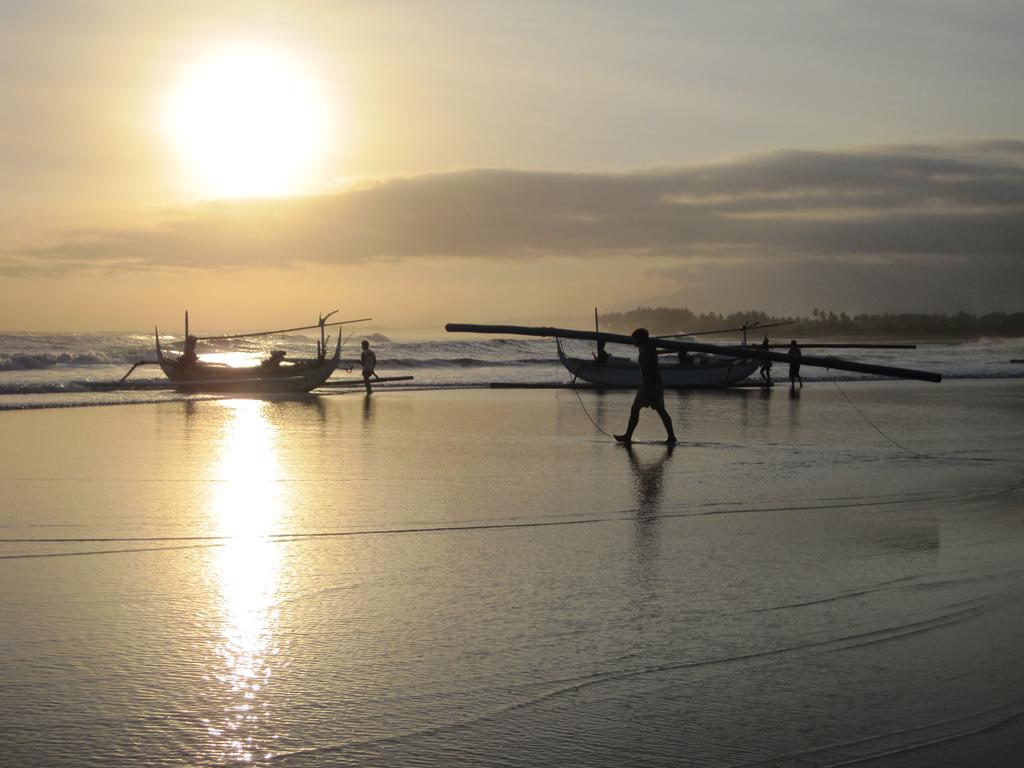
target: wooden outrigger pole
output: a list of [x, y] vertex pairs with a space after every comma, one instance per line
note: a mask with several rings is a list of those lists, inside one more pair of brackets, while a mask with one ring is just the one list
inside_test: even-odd
[[[743, 345], [747, 346], [747, 332], [795, 324], [796, 320], [763, 324], [757, 322], [730, 329], [723, 329], [704, 331], [697, 331], [658, 335], [657, 339], [675, 339], [692, 336], [701, 336], [728, 333], [743, 332]], [[886, 344], [864, 343], [808, 343], [799, 345], [801, 349], [818, 348], [849, 348], [872, 349], [917, 349], [917, 344]], [[789, 344], [771, 344], [770, 348], [788, 348]]]
[[684, 332], [680, 333], [659, 335], [658, 338], [663, 338], [670, 339], [691, 336], [698, 336], [738, 332], [742, 332], [744, 347], [747, 343], [747, 335], [748, 331], [757, 331], [769, 328], [793, 324], [796, 321], [787, 321], [764, 324], [759, 321], [751, 323], [745, 323], [740, 327], [729, 329], [721, 329], [705, 331]]
[[[317, 329], [334, 326], [341, 326], [350, 323], [365, 322], [373, 319], [371, 318], [360, 318], [326, 323], [322, 323], [292, 328], [246, 333], [230, 334], [196, 337], [199, 341], [222, 340], [244, 338], [278, 334], [304, 330]], [[328, 317], [338, 311], [336, 310], [326, 315]]]
[[[886, 344], [864, 343], [812, 343], [799, 344], [801, 349], [821, 348], [844, 349], [917, 349], [917, 344]], [[781, 349], [790, 347], [788, 343], [782, 343], [780, 344], [770, 344], [770, 348], [777, 348]]]
[[[764, 360], [862, 373], [938, 383], [942, 380], [941, 374], [926, 371], [871, 364], [860, 363], [839, 358], [807, 355], [794, 356], [763, 350], [757, 347], [733, 347], [668, 339], [661, 337], [651, 337], [651, 343], [660, 348], [680, 351], [699, 352], [730, 357]], [[628, 335], [548, 327], [535, 327], [508, 325], [487, 325], [450, 323], [445, 326], [447, 332], [457, 332], [563, 338], [598, 341], [635, 346], [632, 337]]]

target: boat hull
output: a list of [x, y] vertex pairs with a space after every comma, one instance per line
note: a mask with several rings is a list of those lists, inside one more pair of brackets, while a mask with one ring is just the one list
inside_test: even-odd
[[[256, 366], [236, 367], [198, 360], [194, 352], [196, 337], [188, 336], [188, 316], [186, 312], [186, 342], [192, 341], [191, 347], [186, 343], [186, 350], [191, 353], [191, 360], [185, 360], [186, 354], [178, 357], [165, 356], [161, 345], [159, 330], [154, 328], [157, 363], [174, 388], [186, 392], [225, 393], [258, 395], [267, 394], [298, 394], [307, 393], [325, 383], [337, 368], [340, 360], [342, 340], [339, 332], [333, 355], [328, 358], [326, 354], [326, 341], [324, 337], [325, 320], [334, 312], [320, 318], [321, 341], [318, 345], [318, 355], [314, 359], [283, 362], [283, 352]], [[220, 338], [238, 338], [238, 336], [225, 336]], [[261, 333], [241, 335], [267, 335]], [[122, 380], [134, 370], [135, 365]]]
[[337, 368], [338, 358], [333, 358], [310, 364], [302, 363], [291, 365], [283, 365], [270, 371], [262, 366], [235, 368], [199, 363], [184, 365], [177, 361], [164, 358], [159, 365], [174, 387], [180, 391], [218, 393], [257, 394], [297, 394], [306, 393], [325, 383]]
[[[704, 358], [689, 365], [681, 365], [677, 363], [660, 365], [660, 370], [665, 388], [672, 389], [727, 387], [739, 383], [758, 370], [761, 363], [755, 360], [739, 359], [708, 359]], [[597, 361], [567, 357], [559, 344], [558, 352], [561, 362], [574, 377], [600, 387], [637, 389], [640, 384], [640, 371], [638, 363], [624, 358], [611, 358], [601, 365]]]
[[306, 393], [325, 383], [337, 368], [340, 359], [341, 345], [340, 334], [333, 356], [329, 358], [322, 356], [314, 360], [243, 367], [235, 367], [198, 361], [187, 363], [178, 358], [167, 357], [163, 354], [157, 333], [156, 346], [158, 362], [164, 374], [178, 391], [192, 392], [251, 394], [297, 394]]

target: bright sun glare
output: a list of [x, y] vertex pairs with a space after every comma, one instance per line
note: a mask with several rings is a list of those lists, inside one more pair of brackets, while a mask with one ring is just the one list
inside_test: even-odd
[[215, 197], [243, 197], [287, 195], [302, 191], [311, 182], [325, 149], [327, 130], [327, 109], [313, 79], [288, 57], [272, 50], [257, 48], [230, 48], [204, 58], [191, 68], [171, 95], [167, 105], [166, 128], [190, 170], [201, 195]]

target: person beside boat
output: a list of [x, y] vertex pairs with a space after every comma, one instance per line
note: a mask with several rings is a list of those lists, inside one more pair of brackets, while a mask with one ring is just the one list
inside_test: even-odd
[[664, 388], [659, 366], [658, 348], [651, 342], [649, 332], [644, 328], [637, 328], [631, 335], [634, 343], [639, 349], [640, 385], [632, 405], [626, 432], [620, 435], [614, 435], [616, 440], [625, 444], [631, 443], [633, 433], [638, 423], [641, 409], [647, 407], [654, 409], [661, 418], [667, 434], [666, 442], [671, 445], [677, 443], [671, 419], [665, 408], [664, 401]]
[[[771, 374], [772, 362], [770, 359], [765, 359], [760, 368], [760, 375], [765, 386], [772, 386]], [[769, 352], [770, 350], [769, 338], [766, 334], [760, 346], [762, 351]]]
[[375, 373], [376, 359], [376, 354], [370, 349], [368, 339], [361, 342], [362, 351], [360, 355], [360, 361], [362, 369], [362, 374], [367, 394], [372, 394], [372, 389], [370, 383], [371, 377], [379, 379], [380, 377]]
[[260, 362], [263, 368], [270, 368], [275, 369], [279, 368], [286, 355], [286, 351], [282, 350], [273, 350], [268, 358]]
[[193, 365], [198, 362], [198, 356], [196, 352], [196, 347], [198, 340], [197, 336], [187, 334], [183, 352], [177, 362], [182, 365]]
[[791, 389], [795, 389], [797, 381], [802, 389], [802, 379], [800, 375], [800, 365], [801, 351], [795, 339], [792, 340], [788, 349], [788, 354], [796, 360], [790, 360], [789, 371], [789, 376], [791, 384]]

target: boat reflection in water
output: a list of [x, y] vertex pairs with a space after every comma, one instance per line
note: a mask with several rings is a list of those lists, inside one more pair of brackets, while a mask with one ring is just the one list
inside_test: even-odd
[[227, 411], [214, 473], [211, 506], [211, 528], [226, 540], [212, 561], [214, 594], [219, 590], [219, 616], [213, 612], [219, 625], [214, 634], [215, 657], [209, 679], [220, 684], [212, 686], [211, 695], [224, 702], [221, 721], [208, 723], [211, 756], [222, 762], [262, 760], [273, 756], [270, 747], [276, 737], [266, 691], [273, 678], [280, 648], [276, 632], [279, 613], [276, 606], [280, 566], [278, 547], [269, 537], [279, 527], [282, 510], [280, 470], [276, 453], [273, 425], [265, 413], [272, 404], [257, 400], [230, 400], [219, 403]]

